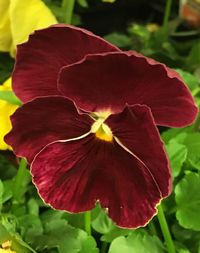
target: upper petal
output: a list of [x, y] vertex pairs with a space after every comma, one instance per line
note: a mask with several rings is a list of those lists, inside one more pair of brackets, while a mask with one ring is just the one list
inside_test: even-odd
[[113, 134], [120, 142], [125, 149], [127, 149], [135, 155], [144, 163], [151, 173], [155, 180], [161, 192], [163, 197], [168, 196], [171, 192], [171, 174], [168, 159], [164, 149], [163, 143], [160, 138], [158, 130], [153, 119], [151, 111], [147, 106], [136, 105], [131, 107], [126, 107], [123, 112], [115, 115], [111, 115], [105, 122], [112, 130]]
[[60, 93], [57, 89], [57, 80], [58, 74], [62, 66], [68, 65], [80, 60], [87, 54], [107, 52], [120, 50], [114, 46], [97, 36], [83, 29], [67, 25], [56, 25], [45, 29], [37, 31], [29, 37], [29, 41], [19, 46], [18, 48], [15, 67], [13, 74], [13, 89], [17, 96], [24, 102], [26, 102], [38, 96], [59, 95]]
[[89, 55], [79, 62], [63, 68], [60, 75], [59, 88], [64, 95], [74, 100], [79, 107], [88, 111], [95, 111], [110, 110], [114, 112], [122, 111], [126, 103], [131, 105], [138, 104], [145, 104], [151, 108], [156, 124], [160, 125], [176, 127], [181, 127], [192, 123], [197, 115], [197, 108], [191, 95], [188, 89], [176, 72], [157, 62], [133, 52], [114, 52], [105, 54]]
[[36, 156], [32, 164], [31, 172], [33, 176], [33, 180], [41, 197], [54, 208], [71, 212], [81, 212], [89, 210], [94, 207], [96, 202], [100, 202], [101, 206], [107, 209], [109, 216], [116, 222], [118, 226], [133, 228], [140, 226], [144, 226], [156, 213], [156, 206], [159, 202], [161, 198], [160, 192], [152, 176], [144, 165], [137, 159], [118, 145], [115, 141], [112, 143], [99, 140], [92, 134], [85, 138], [77, 141], [71, 141], [63, 143], [59, 142], [54, 143], [47, 146]]
[[12, 115], [11, 119], [12, 125], [12, 129], [10, 133], [5, 137], [5, 141], [12, 147], [17, 156], [19, 156], [27, 158], [28, 162], [31, 162], [35, 156], [43, 147], [52, 142], [63, 139], [68, 139], [78, 137], [90, 131], [90, 129], [92, 122], [91, 118], [87, 115], [84, 114], [80, 115], [72, 102], [66, 98], [62, 97], [45, 97], [39, 98], [25, 104], [21, 107]]

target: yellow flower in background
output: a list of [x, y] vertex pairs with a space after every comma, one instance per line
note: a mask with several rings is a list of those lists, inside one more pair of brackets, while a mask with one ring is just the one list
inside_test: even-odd
[[[0, 101], [0, 149], [3, 150], [10, 149], [11, 151], [11, 147], [7, 145], [4, 141], [4, 136], [11, 130], [11, 126], [10, 117], [18, 107], [18, 105], [11, 104], [5, 101], [1, 100]], [[12, 90], [11, 87], [11, 78], [10, 78], [2, 85], [0, 85], [0, 91], [8, 91]], [[0, 252], [1, 253], [1, 250]]]
[[12, 38], [10, 25], [9, 10], [9, 0], [0, 0], [0, 51], [6, 52], [10, 50], [12, 43]]
[[149, 23], [151, 24], [147, 24], [146, 27], [149, 32], [155, 32], [159, 30], [160, 28], [160, 26], [158, 24], [154, 23]]
[[9, 52], [14, 58], [16, 51], [16, 45], [25, 42], [30, 34], [35, 30], [47, 27], [50, 25], [58, 23], [50, 9], [46, 6], [42, 0], [31, 0], [27, 1], [23, 0], [0, 0], [0, 51]]
[[102, 0], [102, 2], [113, 3], [117, 0]]
[[0, 253], [16, 253], [16, 251], [12, 251], [11, 248], [12, 242], [11, 241], [7, 241], [2, 244], [2, 248], [0, 248]]
[[16, 252], [9, 249], [0, 249], [0, 253], [16, 253]]
[[4, 249], [0, 248], [0, 253], [16, 253], [16, 251], [12, 251], [12, 250], [8, 248], [9, 249]]

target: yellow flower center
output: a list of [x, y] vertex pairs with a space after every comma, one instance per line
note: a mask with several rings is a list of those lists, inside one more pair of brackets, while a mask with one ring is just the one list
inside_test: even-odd
[[104, 141], [111, 142], [112, 142], [113, 138], [113, 135], [111, 130], [109, 126], [104, 123], [104, 122], [108, 116], [112, 113], [109, 111], [103, 111], [101, 112], [94, 113], [94, 116], [97, 117], [96, 121], [94, 123], [91, 128], [91, 131], [93, 134], [94, 132], [96, 137]]

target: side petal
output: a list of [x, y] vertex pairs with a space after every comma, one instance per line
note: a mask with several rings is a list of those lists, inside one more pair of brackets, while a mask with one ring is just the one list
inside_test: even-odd
[[120, 147], [115, 141], [112, 143], [101, 141], [92, 134], [81, 140], [62, 143], [58, 142], [46, 146], [35, 158], [32, 164], [31, 172], [33, 176], [33, 181], [37, 188], [40, 195], [46, 203], [50, 204], [54, 209], [64, 210], [75, 213], [86, 211], [94, 207], [96, 202], [100, 202], [101, 206], [107, 209], [109, 215], [116, 223], [120, 227], [134, 228], [145, 225], [156, 213], [156, 206], [159, 202], [161, 198], [160, 192], [154, 180], [148, 170], [140, 161]]
[[161, 125], [175, 127], [182, 127], [192, 123], [195, 119], [197, 114], [197, 108], [195, 105], [194, 100], [189, 90], [175, 71], [169, 69], [165, 65], [144, 57], [137, 53], [114, 52], [105, 54], [89, 55], [79, 62], [62, 68], [58, 87], [62, 94], [72, 99], [81, 108], [87, 111], [95, 111], [110, 110], [113, 112], [118, 112], [122, 111], [126, 103], [131, 105], [138, 104], [145, 104], [151, 108], [156, 124]]
[[21, 45], [18, 48], [15, 67], [13, 75], [13, 89], [17, 96], [24, 102], [26, 102], [38, 96], [59, 95], [60, 93], [57, 89], [57, 78], [61, 67], [71, 64], [82, 59], [86, 54], [90, 54], [114, 51], [120, 50], [114, 46], [97, 36], [83, 29], [82, 29], [67, 25], [56, 25], [45, 29], [37, 31], [31, 35], [28, 42]]
[[17, 0], [13, 0], [11, 1], [10, 2], [10, 16], [11, 26], [13, 41], [13, 51], [11, 51], [11, 55], [14, 56], [16, 52], [16, 46], [21, 43], [27, 41], [28, 37], [34, 30], [38, 29], [45, 28], [50, 25], [58, 23], [57, 22], [57, 21], [50, 9], [46, 6], [42, 0], [29, 0], [28, 5], [26, 1]]
[[38, 98], [30, 102], [25, 104], [21, 107], [12, 115], [11, 120], [13, 128], [11, 132], [5, 137], [5, 141], [12, 147], [17, 156], [23, 157], [27, 158], [28, 162], [31, 162], [37, 153], [45, 146], [50, 143], [58, 140], [65, 139], [75, 138], [80, 136], [90, 131], [90, 129], [92, 122], [91, 118], [87, 115], [80, 115], [74, 105], [71, 101], [63, 97], [44, 97], [42, 98]]
[[172, 185], [171, 178], [171, 174], [168, 159], [164, 149], [163, 143], [160, 138], [159, 133], [154, 121], [151, 111], [147, 106], [136, 105], [131, 107], [126, 107], [123, 112], [115, 115], [111, 115], [105, 122], [112, 130], [113, 134], [125, 149], [127, 149], [139, 158], [146, 166], [150, 171], [156, 182], [162, 194], [162, 198], [168, 196], [171, 192]]

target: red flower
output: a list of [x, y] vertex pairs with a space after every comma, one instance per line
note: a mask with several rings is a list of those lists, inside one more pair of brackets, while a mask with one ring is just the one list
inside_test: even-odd
[[194, 101], [189, 91], [177, 73], [160, 63], [134, 52], [124, 52], [88, 31], [70, 26], [62, 25], [57, 25], [46, 29], [38, 31], [31, 35], [28, 42], [19, 46], [13, 78], [13, 88], [17, 96], [25, 103], [12, 117], [13, 130], [6, 136], [7, 143], [11, 145], [18, 156], [25, 157], [31, 165], [31, 172], [33, 176], [33, 181], [45, 202], [58, 209], [76, 213], [89, 210], [95, 206], [96, 202], [100, 202], [101, 206], [107, 209], [109, 215], [119, 226], [133, 228], [145, 225], [156, 213], [156, 205], [171, 192], [171, 177], [168, 161], [156, 125], [175, 127], [182, 127], [192, 123], [196, 117], [197, 111]]

